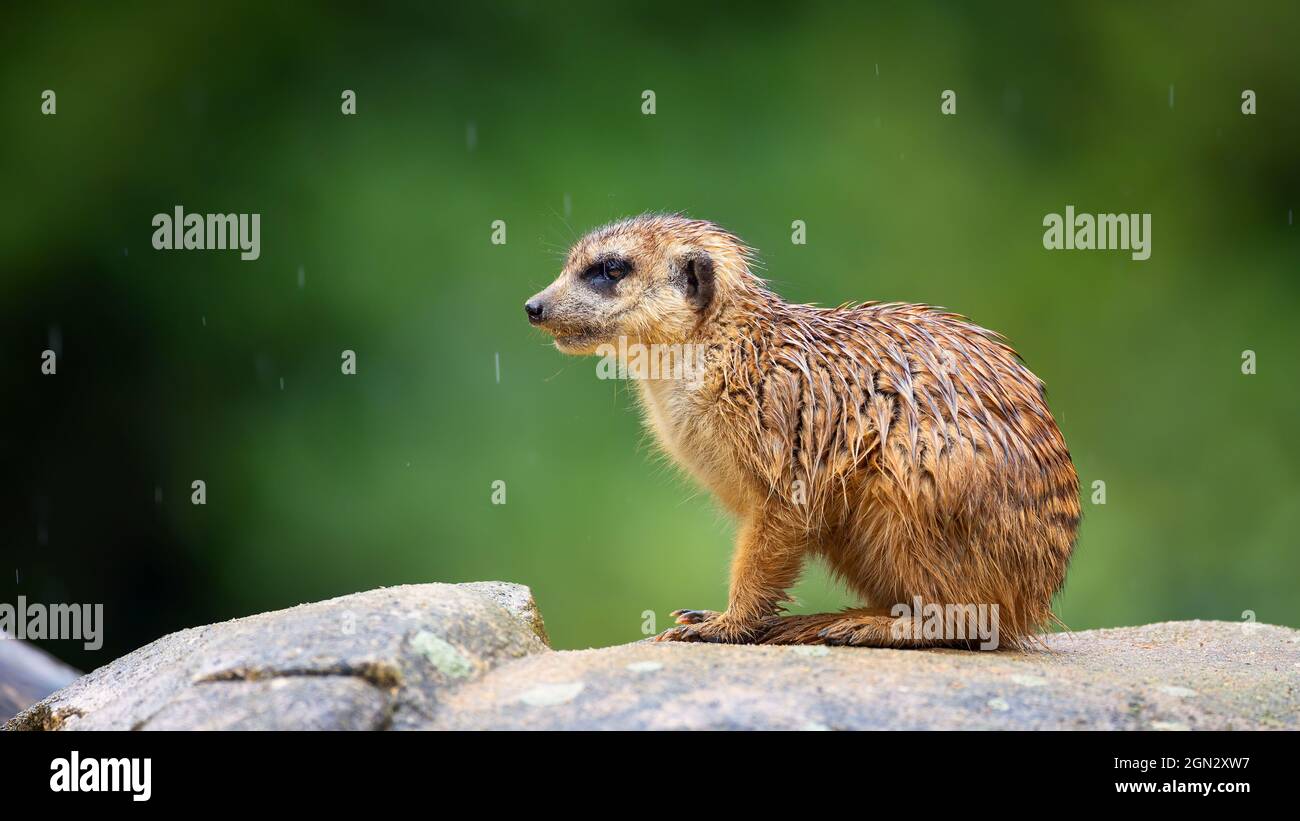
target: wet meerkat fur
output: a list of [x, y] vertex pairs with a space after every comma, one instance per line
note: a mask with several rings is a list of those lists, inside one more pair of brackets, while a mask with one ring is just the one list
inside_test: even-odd
[[[666, 453], [713, 493], [740, 520], [726, 611], [683, 610], [659, 640], [912, 647], [973, 646], [973, 642], [913, 635], [911, 616], [890, 615], [895, 604], [996, 605], [1000, 643], [1023, 648], [1052, 619], [1052, 599], [1063, 583], [1080, 520], [1077, 477], [1066, 444], [1046, 404], [1043, 385], [1000, 336], [946, 310], [923, 305], [869, 303], [830, 308], [785, 303], [751, 271], [753, 252], [737, 237], [713, 224], [674, 215], [642, 215], [596, 229], [573, 245], [557, 280], [525, 304], [531, 322], [551, 334], [559, 351], [594, 355], [603, 344], [662, 346], [679, 356], [688, 342], [701, 352], [693, 379], [671, 371], [635, 381], [647, 424]], [[787, 593], [810, 557], [820, 557], [868, 607], [817, 615], [783, 615]]]

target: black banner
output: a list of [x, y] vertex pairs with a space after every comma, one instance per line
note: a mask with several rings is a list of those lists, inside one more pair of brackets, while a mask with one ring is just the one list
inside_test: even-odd
[[1293, 736], [1281, 733], [987, 733], [769, 734], [762, 740], [734, 732], [702, 735], [608, 733], [214, 734], [184, 733], [0, 734], [0, 758], [4, 763], [4, 804], [31, 800], [43, 807], [140, 809], [157, 806], [209, 810], [274, 807], [338, 809], [341, 803], [407, 800], [441, 806], [459, 796], [470, 813], [487, 785], [494, 809], [501, 799], [531, 801], [563, 784], [576, 789], [633, 789], [638, 807], [661, 786], [666, 807], [681, 801], [680, 786], [711, 795], [721, 809], [744, 793], [782, 791], [792, 802], [863, 790], [933, 798], [1004, 794], [1066, 803], [1106, 801], [1151, 806], [1151, 800], [1196, 798], [1204, 808], [1222, 809], [1256, 797], [1284, 802], [1293, 783], [1290, 748]]

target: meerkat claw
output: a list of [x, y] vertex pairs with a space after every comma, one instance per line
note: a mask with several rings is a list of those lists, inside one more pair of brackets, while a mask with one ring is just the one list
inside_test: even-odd
[[704, 610], [679, 609], [671, 613], [677, 624], [682, 625], [697, 624], [713, 618], [718, 614], [714, 611]]

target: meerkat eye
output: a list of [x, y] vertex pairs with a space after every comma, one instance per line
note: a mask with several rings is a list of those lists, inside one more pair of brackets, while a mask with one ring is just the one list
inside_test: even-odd
[[611, 280], [617, 281], [623, 277], [628, 271], [628, 266], [626, 261], [618, 258], [608, 258], [603, 261], [602, 266], [602, 271], [603, 275]]
[[611, 287], [629, 273], [631, 269], [630, 263], [624, 259], [616, 257], [609, 257], [592, 264], [583, 272], [583, 278], [595, 287]]

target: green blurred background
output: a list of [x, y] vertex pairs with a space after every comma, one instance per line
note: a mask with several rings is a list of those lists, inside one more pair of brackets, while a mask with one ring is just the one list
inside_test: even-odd
[[[503, 579], [532, 586], [556, 648], [640, 639], [644, 611], [723, 606], [733, 525], [708, 498], [653, 455], [627, 385], [597, 380], [594, 361], [561, 357], [524, 319], [521, 303], [553, 277], [566, 246], [588, 227], [643, 210], [677, 210], [723, 223], [758, 248], [773, 287], [791, 301], [903, 300], [943, 304], [1007, 335], [1044, 380], [1085, 484], [1085, 523], [1058, 613], [1072, 629], [1194, 618], [1300, 624], [1300, 460], [1297, 314], [1300, 310], [1300, 65], [1296, 3], [1024, 6], [647, 4], [511, 2], [460, 7], [224, 4], [45, 6], [5, 10], [1, 32], [0, 264], [0, 601], [105, 602], [105, 649], [91, 654], [72, 641], [44, 645], [70, 662], [92, 668], [167, 631], [388, 584]], [[151, 217], [181, 204], [190, 212], [260, 212], [262, 258], [242, 263], [235, 252], [154, 252]], [[1080, 211], [1152, 213], [1153, 253], [1044, 251], [1042, 217], [1070, 204]], [[805, 611], [849, 604], [849, 597], [813, 567], [797, 590]], [[58, 376], [39, 375], [44, 348], [60, 351]], [[342, 350], [357, 351], [359, 375], [340, 374]], [[957, 116], [939, 114], [942, 90], [957, 91]], [[41, 90], [57, 91], [57, 115], [40, 115]], [[357, 91], [357, 116], [340, 114], [342, 90]], [[207, 505], [189, 504], [192, 480], [207, 482]], [[794, 219], [807, 221], [808, 245], [790, 243]], [[1258, 115], [1240, 113], [1245, 88], [1258, 93]], [[1258, 374], [1240, 373], [1244, 349], [1257, 351]], [[495, 219], [507, 221], [507, 245], [489, 243]], [[642, 90], [656, 91], [657, 114], [641, 114]], [[1106, 482], [1106, 505], [1088, 501], [1094, 480]], [[491, 504], [493, 481], [506, 481], [507, 504]]]

